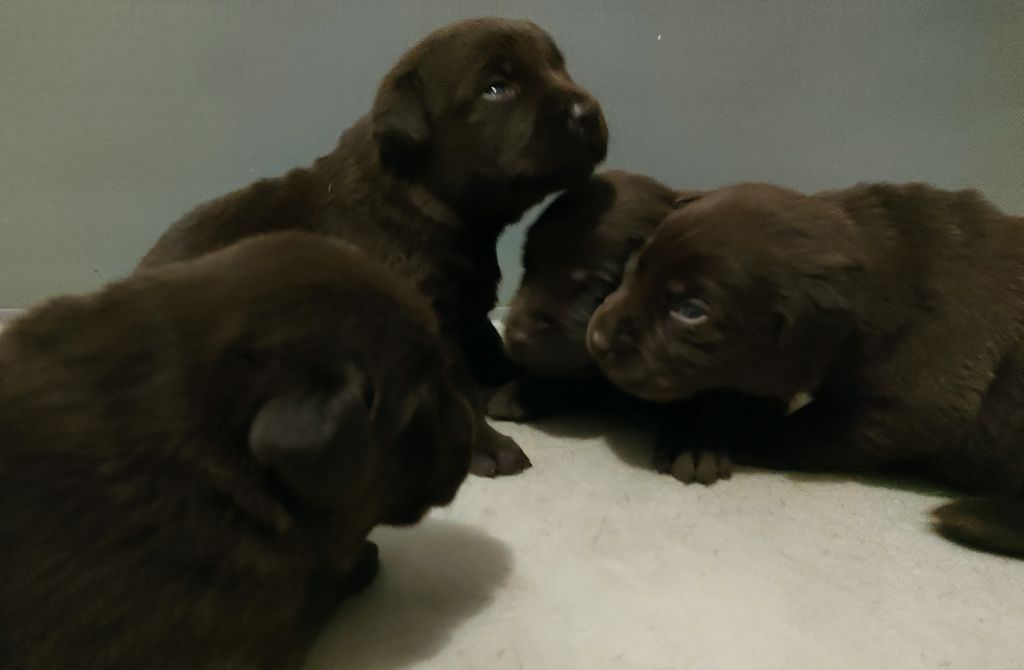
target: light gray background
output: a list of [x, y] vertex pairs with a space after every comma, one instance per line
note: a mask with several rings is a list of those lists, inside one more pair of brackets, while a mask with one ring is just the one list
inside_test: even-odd
[[[433, 28], [463, 16], [491, 14], [531, 18], [551, 31], [567, 55], [572, 73], [601, 99], [611, 126], [612, 142], [607, 165], [643, 172], [680, 187], [708, 187], [741, 180], [765, 180], [807, 190], [871, 179], [923, 180], [947, 187], [976, 186], [1009, 212], [1024, 214], [1024, 2], [952, 0], [925, 2], [882, 0], [626, 2], [560, 0], [515, 2], [287, 0], [66, 0], [0, 0], [0, 307], [27, 306], [51, 293], [87, 291], [128, 272], [165, 227], [193, 205], [264, 176], [275, 175], [328, 151], [342, 130], [368, 109], [377, 82], [402, 51]], [[523, 225], [502, 239], [503, 301], [515, 289]]]

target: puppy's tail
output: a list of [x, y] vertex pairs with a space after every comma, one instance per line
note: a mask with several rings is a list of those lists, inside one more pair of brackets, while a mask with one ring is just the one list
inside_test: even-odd
[[973, 498], [963, 498], [946, 504], [933, 511], [932, 519], [935, 529], [948, 539], [983, 551], [1024, 558], [1024, 500]]

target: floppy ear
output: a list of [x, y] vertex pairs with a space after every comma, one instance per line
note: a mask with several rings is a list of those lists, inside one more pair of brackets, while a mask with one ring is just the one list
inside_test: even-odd
[[706, 192], [702, 191], [694, 191], [677, 191], [673, 204], [676, 209], [682, 208], [703, 196]]
[[366, 375], [352, 364], [338, 383], [326, 389], [297, 389], [272, 397], [258, 411], [250, 426], [248, 439], [250, 448], [257, 461], [274, 472], [295, 496], [312, 505], [327, 509], [337, 500], [349, 482], [365, 475], [363, 471], [368, 453], [373, 446], [371, 431], [371, 409], [373, 405], [373, 393]]
[[800, 334], [810, 329], [833, 323], [848, 313], [852, 308], [851, 300], [852, 276], [862, 267], [855, 260], [841, 253], [835, 252], [815, 255], [796, 265], [793, 274], [785, 283], [781, 291], [779, 344], [789, 344]]
[[421, 81], [416, 71], [412, 71], [385, 81], [377, 95], [371, 116], [373, 135], [378, 144], [382, 162], [390, 167], [409, 168], [420, 162], [425, 156], [429, 148], [430, 130], [425, 105], [421, 92]]

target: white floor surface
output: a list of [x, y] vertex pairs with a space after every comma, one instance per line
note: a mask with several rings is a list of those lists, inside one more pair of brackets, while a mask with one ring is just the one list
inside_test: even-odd
[[417, 528], [378, 530], [374, 535], [382, 550], [382, 572], [377, 583], [338, 613], [310, 657], [309, 670], [420, 668], [451, 670], [581, 670], [884, 669], [951, 668], [972, 670], [1024, 668], [1024, 562], [981, 554], [948, 543], [929, 531], [928, 511], [946, 497], [920, 488], [842, 478], [745, 471], [711, 487], [685, 486], [647, 470], [649, 433], [606, 418], [567, 417], [529, 427], [497, 423], [526, 449], [536, 467], [519, 476], [491, 481], [470, 478], [451, 507], [434, 513]]

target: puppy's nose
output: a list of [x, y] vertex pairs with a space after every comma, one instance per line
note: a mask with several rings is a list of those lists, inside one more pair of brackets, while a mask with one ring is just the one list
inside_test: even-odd
[[590, 339], [591, 349], [596, 353], [601, 354], [605, 354], [609, 352], [611, 347], [611, 341], [603, 331], [598, 329], [592, 329], [590, 333]]
[[507, 331], [508, 339], [514, 343], [519, 344], [525, 344], [538, 336], [543, 334], [552, 329], [553, 325], [553, 320], [551, 316], [541, 313], [533, 312], [517, 320], [514, 324], [510, 324]]
[[590, 335], [590, 343], [595, 353], [602, 356], [615, 356], [634, 346], [636, 342], [634, 330], [630, 322], [620, 322], [610, 332], [606, 330], [597, 328], [592, 329]]
[[590, 132], [596, 130], [599, 125], [599, 113], [597, 105], [592, 102], [586, 101], [576, 101], [570, 107], [570, 126], [581, 131]]

